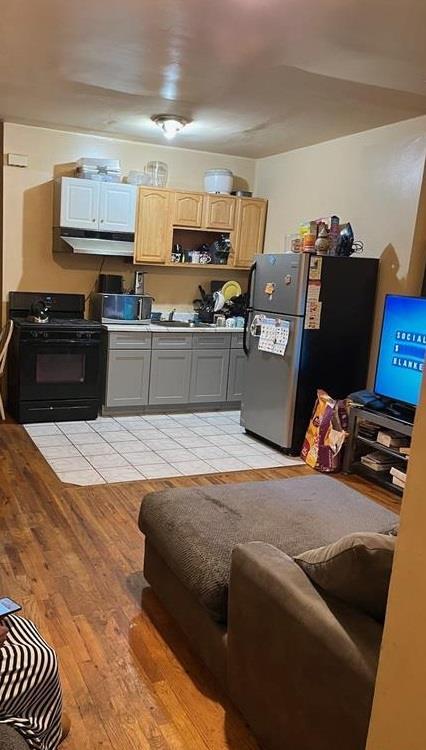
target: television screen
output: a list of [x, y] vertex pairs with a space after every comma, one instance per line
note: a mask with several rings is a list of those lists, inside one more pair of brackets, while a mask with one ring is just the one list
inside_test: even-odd
[[377, 365], [375, 385], [375, 392], [379, 395], [414, 406], [418, 405], [424, 363], [426, 352], [426, 298], [408, 297], [404, 296], [388, 295], [385, 300], [385, 304], [380, 345]]

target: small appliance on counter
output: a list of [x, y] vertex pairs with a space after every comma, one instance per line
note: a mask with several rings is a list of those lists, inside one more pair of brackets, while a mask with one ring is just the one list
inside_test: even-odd
[[151, 319], [152, 303], [153, 298], [149, 295], [131, 294], [100, 294], [98, 293], [91, 296], [91, 316], [96, 320], [104, 324], [109, 324], [120, 323], [134, 325], [149, 324]]
[[99, 274], [98, 281], [98, 292], [103, 293], [122, 294], [123, 290], [123, 278], [121, 275], [103, 274]]
[[136, 271], [134, 274], [134, 279], [133, 290], [134, 294], [139, 295], [143, 295], [144, 293], [144, 282], [145, 272], [141, 271]]
[[84, 319], [85, 297], [79, 294], [58, 294], [22, 292], [9, 292], [9, 315], [15, 324], [8, 357], [8, 411], [20, 423], [43, 422], [96, 419], [100, 408], [104, 374], [102, 350], [102, 328], [99, 322]]

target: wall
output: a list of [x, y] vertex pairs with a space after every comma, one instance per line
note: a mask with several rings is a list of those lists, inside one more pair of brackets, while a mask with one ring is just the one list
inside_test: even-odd
[[[203, 172], [209, 168], [226, 166], [238, 177], [240, 185], [253, 185], [255, 162], [249, 159], [167, 147], [160, 147], [141, 143], [5, 123], [5, 153], [13, 152], [29, 155], [29, 168], [4, 167], [4, 209], [3, 304], [10, 290], [35, 291], [77, 292], [88, 294], [95, 282], [102, 258], [52, 255], [52, 177], [72, 173], [73, 162], [81, 156], [115, 157], [121, 160], [123, 172], [127, 174], [130, 169], [142, 169], [149, 160], [158, 159], [167, 162], [169, 170], [168, 186], [203, 190]], [[217, 275], [225, 280], [231, 276], [244, 281], [247, 274], [224, 271], [217, 274], [209, 271], [154, 269], [150, 268], [146, 286], [160, 304], [187, 305], [198, 295], [198, 283], [205, 285]], [[104, 272], [124, 273], [129, 282], [134, 268], [123, 260], [107, 258], [103, 267]]]
[[384, 294], [388, 292], [415, 294], [419, 292], [426, 254], [426, 181], [423, 186], [426, 145], [426, 117], [420, 117], [309, 147], [258, 160], [256, 166], [255, 191], [269, 199], [265, 251], [283, 252], [286, 235], [296, 231], [300, 221], [326, 215], [337, 214], [343, 220], [350, 220], [357, 239], [364, 241], [365, 255], [381, 258], [381, 262], [372, 361], [374, 362]]
[[426, 518], [425, 488], [426, 484], [426, 379], [424, 379], [422, 399], [417, 411], [406, 487], [402, 508], [400, 529], [392, 574], [387, 613], [371, 720], [367, 750], [424, 750], [426, 743], [425, 707], [426, 703], [426, 549], [425, 540]]
[[[255, 193], [269, 198], [265, 250], [283, 252], [285, 236], [295, 230], [303, 219], [334, 213], [352, 222], [357, 237], [365, 242], [365, 254], [382, 258], [376, 320], [376, 346], [384, 292], [417, 293], [426, 254], [426, 180], [421, 194], [426, 144], [426, 117], [421, 117], [310, 147], [258, 160], [227, 156], [12, 124], [5, 124], [5, 152], [28, 153], [30, 166], [26, 169], [4, 167], [4, 233], [3, 302], [11, 289], [89, 292], [97, 277], [101, 259], [62, 255], [53, 257], [51, 250], [52, 176], [71, 173], [74, 160], [84, 155], [120, 157], [125, 174], [131, 168], [143, 168], [148, 160], [158, 158], [167, 162], [169, 167], [169, 186], [200, 190], [205, 169], [216, 166], [227, 166], [252, 189], [255, 176]], [[173, 270], [150, 268], [146, 286], [160, 304], [187, 305], [198, 295], [198, 284], [208, 285], [212, 272], [179, 269], [179, 284]], [[103, 271], [124, 273], [130, 281], [133, 268], [123, 261], [109, 258], [104, 263]], [[232, 272], [243, 284], [247, 274]], [[230, 271], [214, 273], [226, 280]]]

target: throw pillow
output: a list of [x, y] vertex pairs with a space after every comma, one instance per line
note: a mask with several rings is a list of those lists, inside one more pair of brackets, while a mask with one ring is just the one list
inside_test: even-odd
[[363, 611], [378, 621], [384, 620], [396, 538], [393, 536], [368, 532], [350, 534], [327, 546], [307, 551], [293, 558], [315, 585], [350, 605]]

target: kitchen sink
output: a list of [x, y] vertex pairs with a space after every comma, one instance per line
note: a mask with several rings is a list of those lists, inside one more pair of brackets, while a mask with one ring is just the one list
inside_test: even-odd
[[164, 327], [177, 328], [191, 328], [195, 327], [200, 328], [206, 328], [211, 326], [211, 324], [199, 322], [188, 322], [175, 320], [171, 321], [163, 320], [158, 321], [152, 321], [153, 325], [156, 325]]

